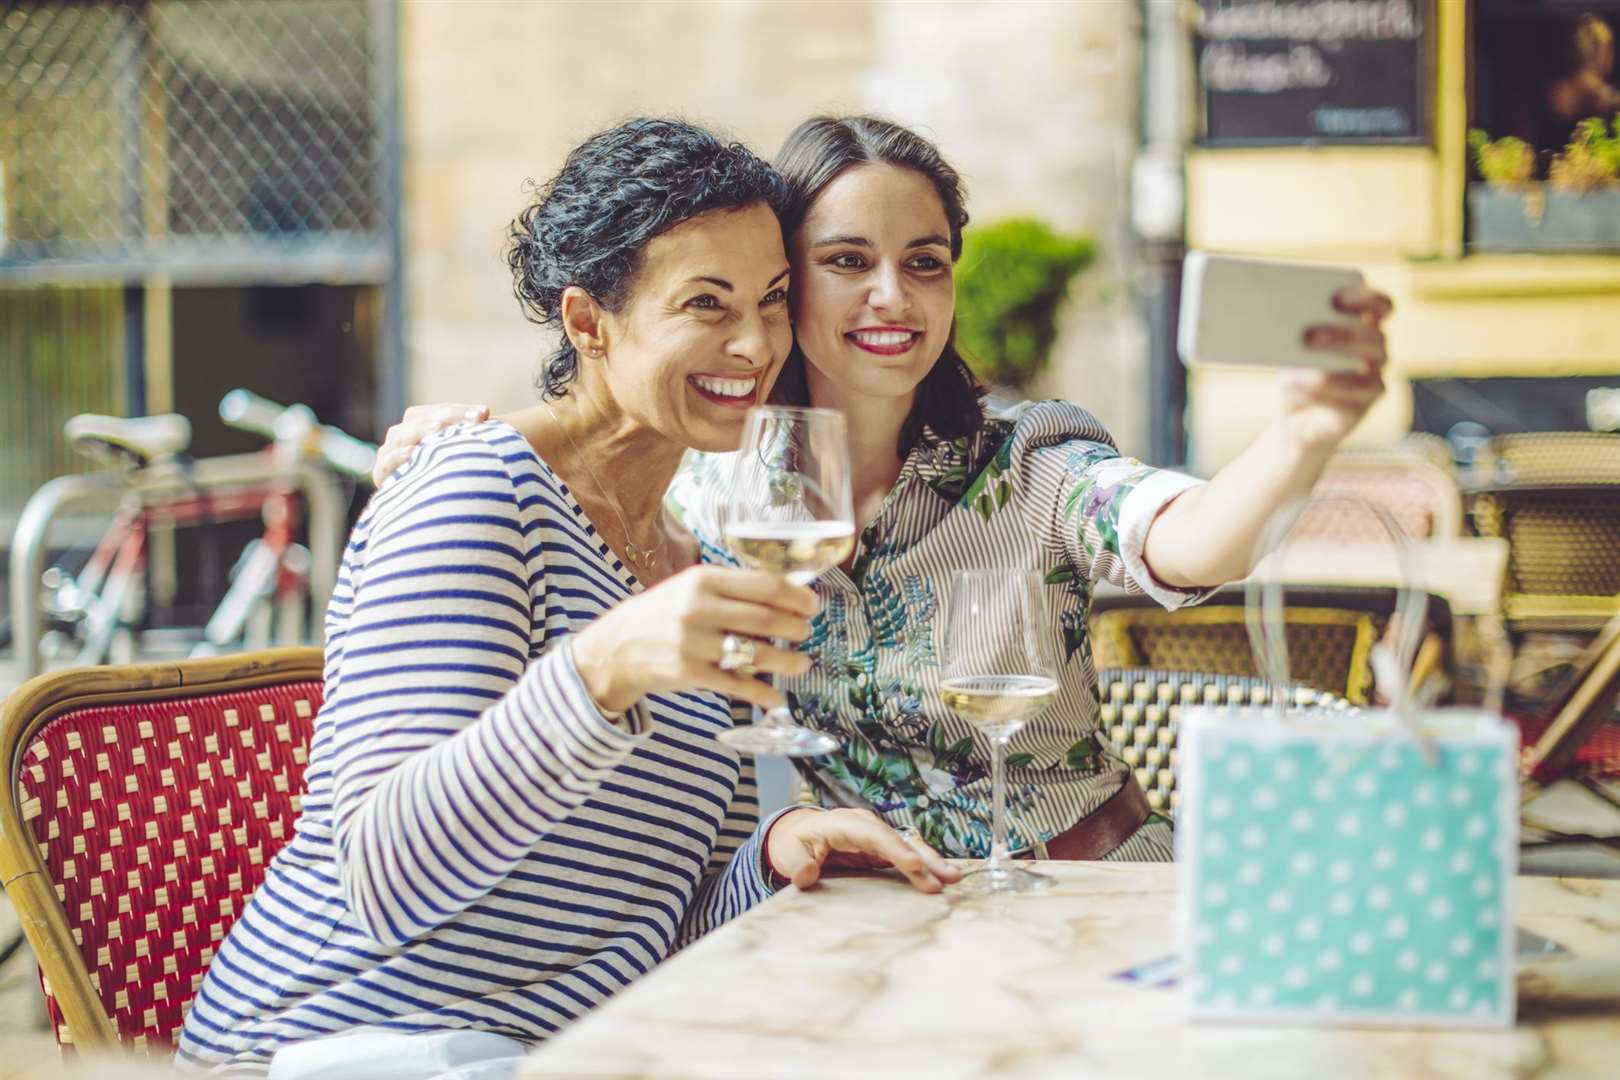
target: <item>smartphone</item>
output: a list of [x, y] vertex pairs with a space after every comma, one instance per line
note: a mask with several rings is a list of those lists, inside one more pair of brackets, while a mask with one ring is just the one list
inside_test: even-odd
[[1332, 301], [1337, 290], [1363, 284], [1362, 274], [1354, 268], [1302, 262], [1263, 260], [1193, 251], [1185, 256], [1178, 333], [1178, 349], [1184, 364], [1312, 368], [1355, 372], [1361, 363], [1353, 357], [1307, 348], [1303, 340], [1307, 328], [1318, 325], [1356, 326], [1357, 319], [1335, 310]]

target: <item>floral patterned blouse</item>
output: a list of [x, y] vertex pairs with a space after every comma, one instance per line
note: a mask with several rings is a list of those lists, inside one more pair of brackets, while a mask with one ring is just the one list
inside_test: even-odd
[[[1097, 419], [1071, 403], [1048, 401], [989, 411], [977, 432], [951, 443], [929, 438], [910, 453], [892, 490], [861, 536], [852, 569], [825, 572], [814, 585], [823, 603], [804, 648], [814, 661], [807, 675], [782, 681], [799, 722], [835, 735], [839, 751], [798, 765], [822, 804], [871, 807], [896, 827], [909, 824], [947, 855], [983, 857], [989, 850], [990, 742], [938, 699], [945, 620], [954, 573], [963, 568], [1004, 566], [1038, 571], [1047, 583], [1051, 631], [1059, 640], [1060, 690], [1054, 702], [1012, 738], [1008, 751], [1009, 848], [1018, 851], [1062, 833], [1113, 795], [1129, 775], [1126, 765], [1106, 754], [1098, 728], [1097, 680], [1086, 627], [1091, 588], [1104, 578], [1172, 608], [1204, 598], [1204, 591], [1173, 589], [1153, 579], [1142, 557], [1148, 527], [1166, 503], [1200, 481], [1122, 457]], [[735, 562], [721, 543], [717, 510], [723, 504], [731, 455], [690, 455], [669, 494], [672, 507], [698, 537], [706, 561]]]

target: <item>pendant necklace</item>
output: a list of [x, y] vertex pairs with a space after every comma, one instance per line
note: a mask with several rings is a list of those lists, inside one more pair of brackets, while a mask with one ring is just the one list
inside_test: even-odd
[[557, 416], [549, 401], [543, 402], [553, 422], [562, 432], [602, 498], [607, 501], [620, 522], [626, 544], [625, 557], [638, 571], [655, 569], [668, 536], [661, 529], [658, 544], [651, 548], [644, 548], [635, 543], [625, 518], [616, 499], [611, 498], [573, 438]]

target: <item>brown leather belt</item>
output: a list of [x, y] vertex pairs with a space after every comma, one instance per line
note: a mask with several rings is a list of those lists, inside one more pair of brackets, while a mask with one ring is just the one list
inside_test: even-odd
[[1099, 859], [1118, 848], [1148, 820], [1151, 808], [1143, 790], [1134, 775], [1127, 774], [1126, 781], [1115, 794], [1071, 828], [1043, 843], [1037, 842], [1027, 854], [1035, 858], [1070, 861], [1091, 861]]

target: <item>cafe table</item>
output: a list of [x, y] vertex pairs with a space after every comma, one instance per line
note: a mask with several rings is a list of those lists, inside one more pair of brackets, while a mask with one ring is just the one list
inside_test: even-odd
[[1620, 881], [1522, 876], [1517, 891], [1517, 924], [1565, 945], [1575, 955], [1521, 966], [1518, 1025], [1502, 1030], [1414, 1030], [1193, 1024], [1184, 1018], [1179, 991], [1124, 983], [1112, 976], [1174, 949], [1175, 868], [1164, 864], [1054, 863], [1028, 865], [1058, 879], [1045, 893], [1004, 897], [923, 894], [883, 873], [834, 877], [803, 893], [791, 887], [692, 945], [531, 1055], [518, 1075], [523, 1078], [695, 1078], [1220, 1077], [1334, 1078], [1339, 1077], [1620, 1077]]

